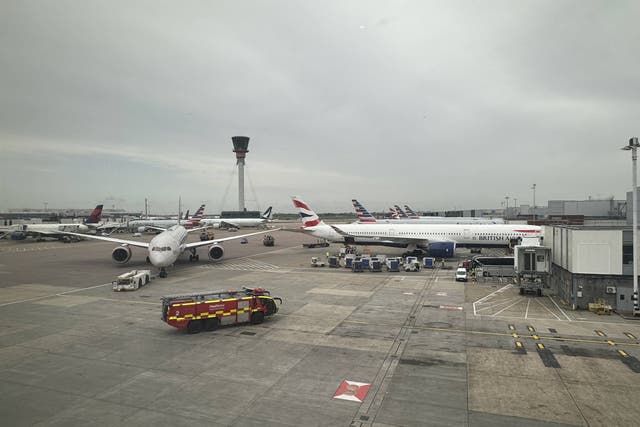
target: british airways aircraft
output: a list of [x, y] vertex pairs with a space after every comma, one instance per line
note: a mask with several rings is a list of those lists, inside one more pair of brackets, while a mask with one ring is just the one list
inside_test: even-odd
[[411, 224], [502, 224], [505, 222], [501, 219], [495, 219], [476, 217], [452, 217], [430, 216], [419, 216], [406, 205], [405, 206], [410, 214], [408, 215], [400, 209], [398, 205], [395, 205], [395, 209], [391, 208], [394, 213], [393, 219], [377, 219], [367, 211], [367, 210], [357, 199], [352, 199], [352, 203], [357, 214], [359, 223], [387, 223], [400, 224], [404, 223]]
[[528, 236], [540, 236], [542, 227], [519, 224], [443, 224], [379, 223], [325, 224], [309, 206], [297, 196], [292, 196], [294, 206], [298, 208], [303, 226], [299, 230], [315, 237], [333, 242], [349, 244], [379, 245], [407, 247], [409, 251], [420, 251], [436, 257], [453, 257], [456, 247], [495, 247], [508, 246], [513, 239]]

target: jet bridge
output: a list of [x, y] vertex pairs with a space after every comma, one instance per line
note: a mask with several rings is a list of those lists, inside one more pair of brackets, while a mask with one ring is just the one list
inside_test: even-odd
[[516, 276], [516, 281], [520, 289], [520, 294], [534, 293], [542, 297], [544, 288], [548, 288], [549, 277], [551, 272], [551, 248], [538, 244], [526, 242], [528, 243], [514, 246], [514, 265]]

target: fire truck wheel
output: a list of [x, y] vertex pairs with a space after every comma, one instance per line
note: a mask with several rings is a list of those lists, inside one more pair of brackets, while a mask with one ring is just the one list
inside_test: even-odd
[[143, 285], [142, 280], [143, 279], [139, 279], [138, 284], [139, 288], [140, 287]]
[[147, 276], [145, 276], [145, 284], [148, 284], [150, 280], [150, 278], [147, 274]]
[[219, 324], [219, 322], [217, 318], [211, 318], [213, 319], [208, 319], [204, 321], [205, 325], [204, 325], [206, 330], [209, 331], [213, 331], [217, 329]]
[[268, 316], [273, 314], [276, 313], [277, 309], [277, 307], [274, 301], [272, 300], [265, 300], [264, 303], [266, 307], [266, 315]]
[[197, 320], [190, 320], [188, 324], [187, 329], [188, 333], [193, 334], [195, 334], [201, 332], [203, 326], [201, 321]]
[[251, 323], [254, 324], [259, 324], [263, 322], [264, 320], [264, 313], [260, 311], [256, 311], [258, 312], [254, 312], [251, 317]]

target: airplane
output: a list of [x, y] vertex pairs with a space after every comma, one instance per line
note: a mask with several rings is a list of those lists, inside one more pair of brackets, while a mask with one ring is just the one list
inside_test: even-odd
[[[138, 232], [144, 232], [147, 228], [154, 229], [165, 229], [177, 223], [176, 219], [144, 219], [142, 220], [133, 220], [128, 222], [128, 228], [133, 229], [137, 229]], [[180, 221], [180, 224], [187, 228], [197, 227], [202, 219], [206, 204], [202, 204], [190, 219], [188, 216], [189, 210], [185, 215], [184, 219]]]
[[[399, 224], [403, 223], [414, 224], [493, 224], [504, 223], [500, 220], [475, 217], [450, 217], [428, 216], [418, 216], [409, 208], [410, 215], [407, 215], [396, 205], [392, 211], [402, 213], [397, 216], [390, 219], [383, 219], [379, 220], [369, 213], [363, 205], [357, 199], [352, 199], [352, 203], [358, 216], [358, 223], [373, 223], [377, 222]], [[405, 205], [406, 209], [409, 207]]]
[[46, 237], [57, 238], [66, 241], [70, 240], [68, 236], [65, 232], [70, 231], [74, 231], [78, 234], [84, 237], [84, 233], [91, 231], [96, 231], [100, 226], [103, 204], [98, 204], [88, 217], [84, 219], [82, 223], [53, 223], [31, 224], [20, 224], [11, 226], [10, 238], [13, 240], [23, 240], [30, 236], [42, 239]]
[[186, 243], [187, 237], [189, 233], [202, 230], [209, 227], [186, 229], [182, 224], [175, 224], [156, 235], [149, 243], [103, 236], [89, 235], [83, 235], [69, 232], [64, 234], [72, 235], [121, 244], [112, 250], [112, 259], [119, 264], [123, 264], [129, 261], [132, 255], [130, 246], [144, 248], [148, 251], [147, 262], [160, 269], [159, 277], [166, 278], [167, 274], [166, 268], [174, 264], [179, 257], [186, 251], [190, 252], [189, 261], [199, 261], [199, 256], [196, 251], [198, 247], [210, 245], [207, 251], [210, 261], [220, 261], [224, 255], [224, 248], [219, 244], [226, 241], [245, 238], [256, 235], [279, 230], [268, 230], [216, 239]]
[[541, 227], [518, 224], [431, 224], [409, 223], [379, 223], [325, 224], [309, 206], [297, 196], [292, 196], [294, 206], [298, 208], [303, 226], [299, 230], [318, 238], [338, 243], [394, 246], [407, 247], [409, 252], [416, 253], [425, 252], [431, 256], [440, 257], [454, 257], [455, 247], [506, 247], [515, 239], [524, 237], [541, 235]]
[[266, 226], [266, 223], [272, 219], [272, 208], [270, 205], [259, 218], [204, 218], [200, 220], [200, 225], [216, 228], [233, 228]]

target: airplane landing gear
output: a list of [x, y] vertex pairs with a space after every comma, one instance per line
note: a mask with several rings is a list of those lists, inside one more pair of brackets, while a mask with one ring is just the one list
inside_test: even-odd
[[161, 278], [165, 278], [167, 277], [167, 273], [165, 268], [163, 267], [162, 267], [159, 273], [159, 277]]
[[199, 261], [199, 256], [196, 252], [196, 248], [192, 248], [190, 249], [191, 253], [189, 257], [189, 260], [190, 262], [195, 261]]

